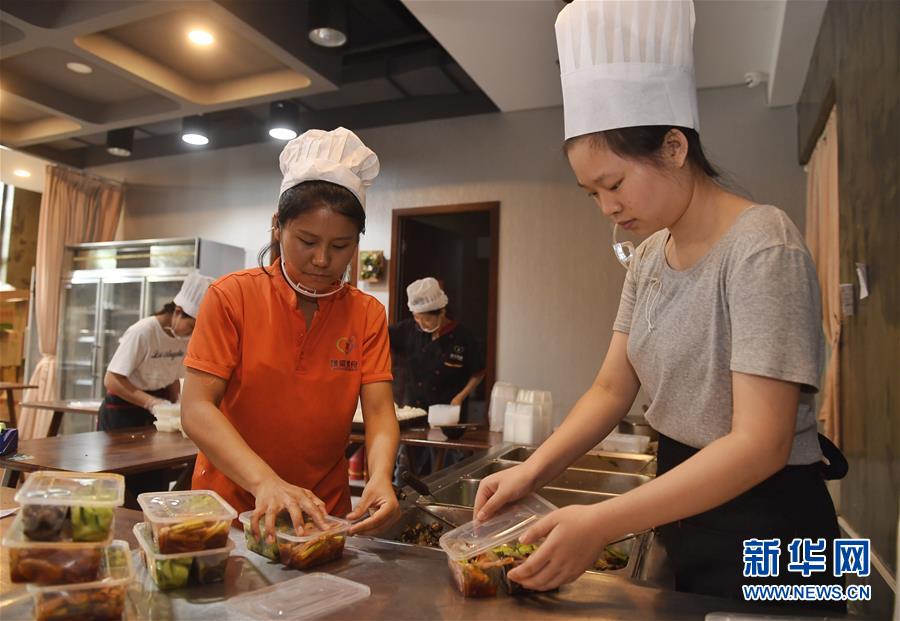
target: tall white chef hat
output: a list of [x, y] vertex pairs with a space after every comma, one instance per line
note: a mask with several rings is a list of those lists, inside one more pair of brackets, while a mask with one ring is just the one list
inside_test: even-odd
[[432, 277], [428, 277], [414, 281], [407, 287], [408, 307], [411, 313], [421, 313], [443, 309], [448, 303], [448, 298], [436, 279]]
[[695, 16], [692, 0], [575, 0], [560, 12], [555, 25], [564, 104], [565, 138], [618, 128], [651, 125], [671, 125], [699, 129], [696, 93], [693, 65], [692, 41]]
[[184, 281], [180, 290], [173, 300], [176, 305], [182, 308], [183, 312], [191, 317], [196, 318], [198, 314], [202, 300], [209, 286], [213, 279], [195, 272], [188, 275]]
[[377, 155], [370, 149], [351, 131], [341, 126], [332, 131], [309, 130], [286, 144], [279, 157], [280, 169], [283, 175], [280, 193], [304, 181], [313, 180], [322, 180], [331, 182], [346, 188], [358, 198], [362, 206], [365, 207], [365, 190], [379, 173], [379, 161]]

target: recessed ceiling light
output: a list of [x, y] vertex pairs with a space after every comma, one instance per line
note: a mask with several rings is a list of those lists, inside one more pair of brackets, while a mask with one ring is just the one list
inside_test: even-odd
[[112, 130], [107, 133], [106, 148], [108, 153], [117, 157], [127, 157], [131, 156], [133, 148], [134, 134], [133, 128], [121, 128], [123, 129]]
[[213, 35], [208, 31], [200, 29], [196, 29], [189, 32], [188, 35], [189, 40], [193, 43], [200, 46], [206, 46], [211, 45], [214, 41]]
[[347, 36], [340, 30], [328, 27], [322, 27], [309, 30], [309, 37], [310, 41], [320, 46], [330, 48], [340, 47], [347, 43]]
[[280, 140], [291, 140], [297, 137], [299, 129], [298, 116], [298, 108], [296, 104], [290, 101], [277, 101], [270, 104], [270, 111], [269, 128], [268, 132], [271, 137]]
[[182, 135], [182, 140], [186, 143], [192, 145], [198, 146], [202, 146], [208, 144], [209, 140], [205, 135], [199, 134], [188, 133]]
[[182, 120], [182, 139], [185, 143], [196, 146], [202, 146], [209, 143], [209, 126], [208, 119], [201, 115], [196, 115], [187, 117]]
[[27, 178], [31, 176], [31, 174], [29, 171], [22, 169], [15, 169], [13, 173], [14, 175], [18, 177]]
[[292, 129], [288, 128], [272, 128], [268, 132], [271, 137], [280, 140], [291, 140], [297, 137], [297, 132]]
[[80, 74], [89, 74], [93, 72], [93, 68], [86, 64], [78, 62], [67, 62], [66, 67], [71, 71]]

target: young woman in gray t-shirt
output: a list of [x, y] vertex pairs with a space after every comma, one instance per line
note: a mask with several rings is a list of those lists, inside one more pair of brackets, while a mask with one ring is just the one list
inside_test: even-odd
[[[479, 487], [474, 511], [482, 518], [547, 483], [609, 434], [629, 410], [641, 385], [653, 399], [646, 420], [660, 432], [658, 477], [634, 491], [596, 505], [570, 506], [556, 511], [525, 534], [525, 542], [547, 537], [539, 551], [509, 576], [524, 586], [544, 591], [574, 580], [599, 557], [606, 543], [626, 534], [660, 526], [680, 590], [741, 598], [742, 571], [742, 542], [746, 539], [780, 538], [783, 548], [794, 538], [839, 537], [834, 509], [824, 484], [815, 418], [802, 395], [817, 390], [822, 352], [820, 297], [815, 270], [799, 232], [782, 211], [770, 206], [758, 206], [716, 184], [716, 172], [704, 156], [697, 132], [683, 127], [649, 126], [610, 130], [567, 140], [565, 150], [578, 182], [611, 221], [648, 239], [638, 247], [629, 265], [609, 350], [595, 381], [570, 412], [562, 426], [524, 464], [486, 478]], [[766, 583], [841, 583], [828, 572], [805, 579], [782, 568], [779, 576]], [[782, 566], [788, 561], [787, 549], [782, 549]]]

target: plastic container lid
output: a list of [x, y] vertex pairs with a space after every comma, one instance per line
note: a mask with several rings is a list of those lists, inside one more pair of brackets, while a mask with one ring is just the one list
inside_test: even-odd
[[125, 486], [123, 476], [118, 474], [99, 473], [93, 474], [73, 472], [39, 471], [29, 475], [28, 479], [14, 497], [15, 501], [21, 505], [29, 504], [96, 507], [116, 507], [123, 505]]
[[306, 529], [304, 535], [297, 535], [293, 528], [286, 530], [278, 530], [275, 535], [279, 541], [284, 541], [292, 543], [303, 543], [317, 540], [326, 536], [335, 536], [345, 534], [349, 531], [351, 523], [347, 520], [328, 515], [325, 520], [329, 527], [325, 530], [320, 530], [315, 526], [311, 529]]
[[112, 542], [112, 528], [110, 528], [109, 536], [101, 541], [74, 541], [67, 539], [56, 541], [42, 541], [29, 539], [24, 533], [24, 520], [22, 512], [16, 515], [14, 522], [2, 539], [2, 546], [13, 548], [25, 548], [31, 550], [47, 549], [62, 550], [82, 550], [108, 547]]
[[510, 542], [516, 539], [536, 522], [556, 509], [554, 505], [538, 495], [531, 494], [518, 502], [508, 506], [500, 513], [483, 522], [471, 521], [442, 535], [438, 542], [451, 560], [466, 560], [496, 547]]
[[182, 522], [191, 519], [202, 519], [212, 521], [231, 521], [237, 517], [237, 511], [217, 493], [210, 490], [190, 490], [175, 492], [153, 492], [143, 493], [138, 496], [137, 500], [146, 517], [152, 522], [165, 524]]
[[[323, 531], [316, 528], [306, 530], [304, 535], [297, 535], [292, 527], [288, 529], [278, 529], [276, 526], [276, 535], [278, 539], [293, 543], [302, 543], [315, 540], [325, 536], [331, 536], [344, 534], [349, 531], [351, 522], [347, 520], [333, 516], [328, 515], [326, 518], [329, 528]], [[246, 529], [250, 530], [253, 510], [241, 513], [238, 517], [239, 521]], [[265, 530], [263, 518], [260, 522], [261, 531]]]
[[220, 548], [186, 552], [169, 554], [162, 554], [159, 552], [158, 545], [153, 541], [151, 527], [145, 522], [134, 524], [133, 532], [138, 543], [147, 557], [148, 563], [154, 561], [163, 561], [186, 558], [202, 557], [222, 554], [231, 552], [235, 546], [234, 542], [229, 539], [225, 547]]
[[30, 593], [52, 593], [56, 592], [102, 588], [104, 589], [128, 584], [133, 578], [132, 560], [128, 543], [122, 540], [115, 540], [104, 549], [98, 580], [92, 582], [71, 584], [63, 584], [43, 586], [32, 584], [25, 585]]
[[329, 614], [368, 598], [371, 594], [370, 588], [366, 585], [324, 573], [311, 573], [230, 599], [228, 604], [248, 618], [268, 621], [274, 619], [308, 619]]

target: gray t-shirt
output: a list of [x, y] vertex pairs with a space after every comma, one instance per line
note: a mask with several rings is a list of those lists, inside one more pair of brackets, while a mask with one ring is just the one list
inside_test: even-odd
[[[772, 206], [754, 206], [741, 213], [732, 226], [701, 260], [687, 270], [676, 271], [667, 264], [664, 248], [669, 234], [665, 229], [650, 236], [639, 247], [624, 284], [614, 330], [628, 334], [628, 357], [652, 402], [646, 413], [647, 421], [662, 434], [698, 449], [729, 433], [732, 425], [732, 371], [774, 378], [800, 384], [804, 393], [817, 392], [824, 351], [819, 288], [815, 268], [799, 232], [784, 212]], [[821, 460], [814, 412], [801, 394], [794, 441], [788, 464], [808, 464]]]

